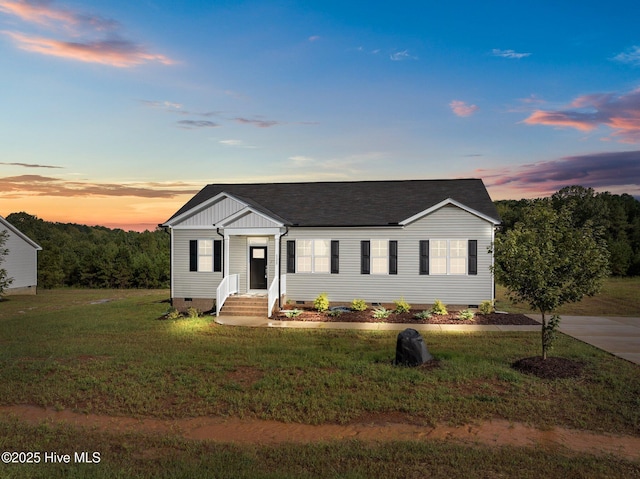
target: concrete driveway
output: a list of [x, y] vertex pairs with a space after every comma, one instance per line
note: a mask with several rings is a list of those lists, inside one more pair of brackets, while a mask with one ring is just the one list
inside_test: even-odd
[[[561, 332], [632, 362], [640, 365], [640, 318], [626, 317], [601, 317], [579, 316], [566, 316], [562, 315], [559, 330]], [[539, 319], [532, 315], [532, 319]]]

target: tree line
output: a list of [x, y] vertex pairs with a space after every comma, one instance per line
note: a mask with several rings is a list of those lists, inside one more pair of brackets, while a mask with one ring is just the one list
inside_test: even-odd
[[170, 237], [166, 232], [160, 229], [142, 232], [128, 231], [97, 226], [88, 226], [76, 224], [47, 222], [25, 212], [9, 214], [6, 219], [43, 248], [38, 254], [38, 286], [43, 288], [70, 287], [105, 288], [169, 288], [170, 276]]
[[[164, 288], [170, 285], [170, 236], [161, 229], [142, 232], [126, 231], [98, 226], [48, 222], [26, 213], [21, 212], [8, 215], [6, 219], [43, 248], [38, 257], [38, 285], [43, 288], [68, 287], [111, 288]], [[571, 186], [562, 189], [548, 198], [532, 200], [502, 200], [494, 202], [503, 221], [497, 236], [505, 234], [524, 218], [529, 208], [539, 202], [549, 202], [557, 212], [569, 212], [573, 226], [578, 229], [588, 224], [605, 241], [609, 255], [609, 271], [613, 276], [640, 276], [640, 202], [628, 194], [596, 193], [593, 189], [580, 186]]]
[[502, 225], [497, 235], [504, 234], [513, 229], [516, 224], [523, 221], [529, 207], [541, 202], [549, 202], [556, 212], [565, 211], [570, 215], [572, 226], [577, 229], [587, 226], [593, 228], [596, 234], [603, 238], [609, 255], [609, 273], [615, 276], [640, 276], [640, 202], [629, 194], [616, 195], [608, 192], [596, 193], [593, 189], [580, 186], [569, 186], [558, 191], [548, 198], [532, 200], [502, 200], [494, 202], [502, 219]]

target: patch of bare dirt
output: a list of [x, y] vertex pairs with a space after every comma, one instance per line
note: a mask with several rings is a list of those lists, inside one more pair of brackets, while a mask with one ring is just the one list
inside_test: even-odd
[[284, 311], [280, 312], [276, 319], [283, 321], [314, 321], [337, 322], [388, 323], [427, 324], [444, 324], [509, 325], [538, 325], [541, 324], [523, 314], [507, 313], [476, 314], [472, 320], [459, 319], [459, 311], [453, 311], [446, 315], [434, 315], [427, 319], [419, 319], [414, 316], [422, 310], [411, 310], [406, 313], [391, 313], [387, 319], [377, 319], [373, 317], [373, 311], [369, 309], [364, 311], [352, 311], [333, 316], [327, 312], [320, 312], [310, 309], [303, 309], [301, 314], [293, 318], [286, 318]]
[[[640, 437], [602, 434], [556, 427], [548, 430], [540, 430], [523, 424], [500, 420], [494, 420], [459, 427], [440, 424], [435, 427], [416, 422], [410, 417], [399, 414], [389, 415], [372, 415], [348, 425], [325, 424], [317, 426], [250, 419], [209, 417], [169, 420], [116, 417], [60, 411], [25, 405], [0, 407], [0, 414], [18, 418], [32, 424], [39, 424], [44, 421], [55, 423], [61, 422], [77, 427], [89, 428], [110, 433], [137, 432], [177, 436], [192, 440], [205, 440], [226, 443], [254, 444], [265, 445], [285, 443], [306, 443], [350, 439], [369, 441], [411, 440], [415, 441], [442, 440], [493, 446], [533, 447], [539, 445], [556, 448], [562, 447], [575, 452], [602, 455], [610, 454], [630, 460], [640, 460]], [[154, 450], [151, 455], [163, 453]]]
[[520, 359], [513, 363], [512, 367], [521, 372], [527, 374], [531, 374], [544, 379], [554, 379], [577, 378], [582, 375], [583, 365], [582, 363], [569, 359], [560, 357], [547, 357], [547, 359], [543, 359], [542, 356], [538, 356]]

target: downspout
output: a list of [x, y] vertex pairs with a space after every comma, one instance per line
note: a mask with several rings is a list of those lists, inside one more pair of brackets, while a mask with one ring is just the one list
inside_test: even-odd
[[278, 263], [278, 308], [282, 310], [281, 287], [281, 280], [282, 258], [282, 241], [281, 241], [284, 236], [288, 235], [289, 230], [288, 226], [285, 226], [286, 230], [284, 233], [279, 236], [280, 244], [280, 250], [279, 252], [280, 260]]
[[[221, 253], [222, 257], [222, 269], [221, 267], [222, 272], [222, 276], [223, 280], [225, 276], [224, 254], [225, 243], [224, 239], [224, 235], [219, 232], [220, 227], [216, 227], [216, 233], [223, 238], [222, 243], [222, 249]], [[215, 223], [214, 225], [211, 226], [215, 226]]]

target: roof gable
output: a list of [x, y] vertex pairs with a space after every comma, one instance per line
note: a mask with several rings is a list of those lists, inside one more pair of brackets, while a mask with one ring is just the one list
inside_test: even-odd
[[456, 180], [420, 180], [341, 182], [275, 183], [253, 184], [208, 184], [169, 219], [164, 225], [172, 226], [178, 221], [219, 195], [227, 195], [284, 224], [291, 226], [380, 226], [399, 225], [447, 201], [462, 207], [495, 224], [500, 223], [500, 218], [481, 179], [460, 179]]
[[11, 233], [25, 241], [28, 244], [38, 251], [42, 250], [41, 246], [40, 246], [32, 240], [10, 223], [4, 218], [0, 215], [0, 229], [6, 229]]

